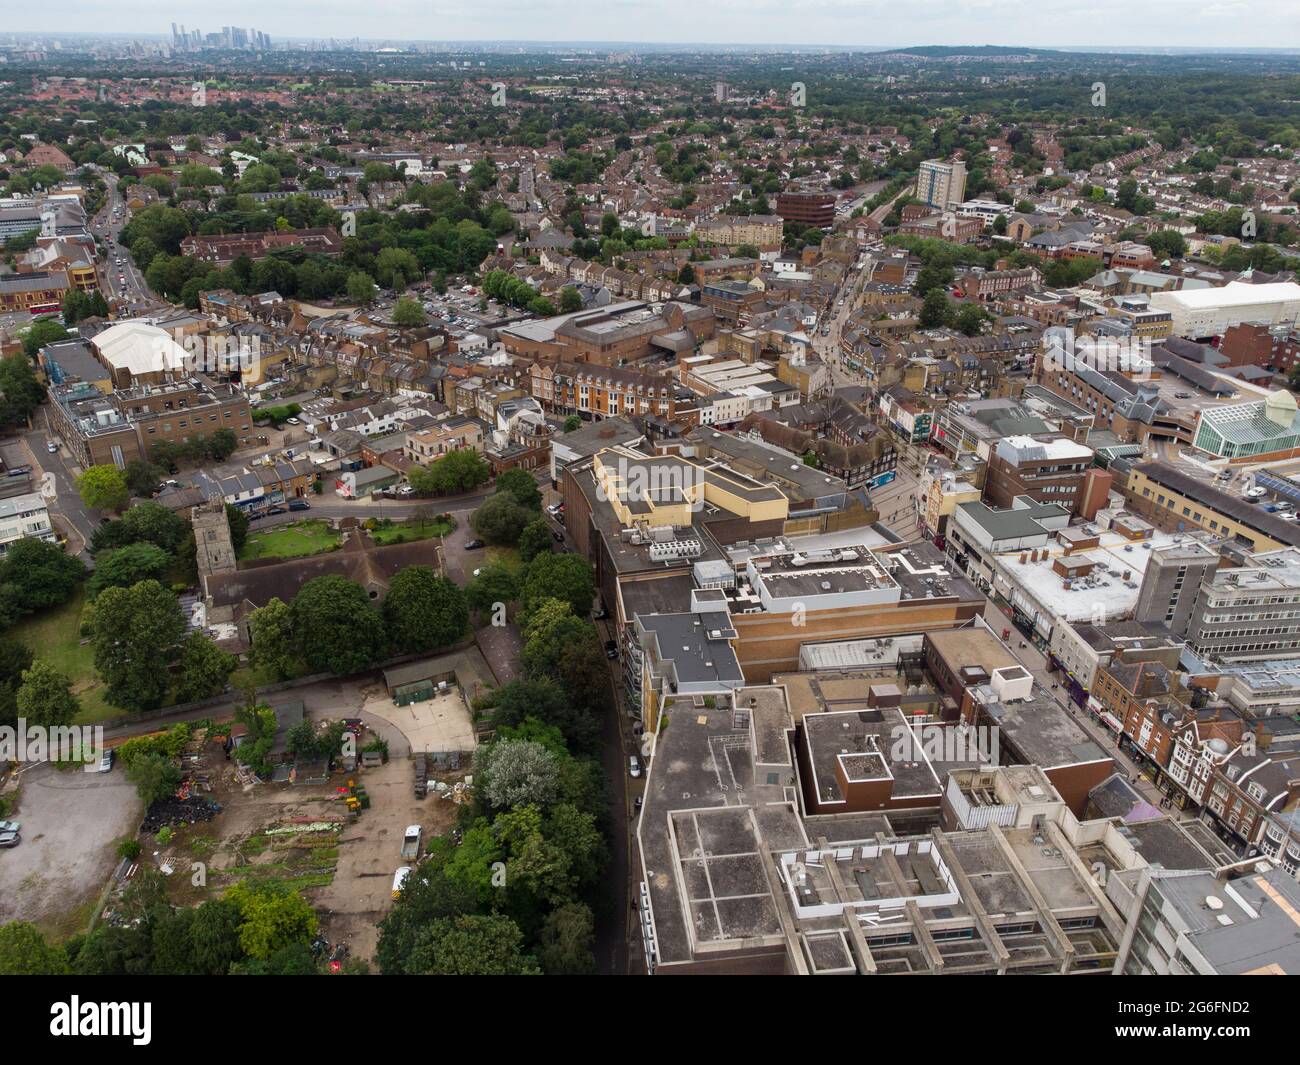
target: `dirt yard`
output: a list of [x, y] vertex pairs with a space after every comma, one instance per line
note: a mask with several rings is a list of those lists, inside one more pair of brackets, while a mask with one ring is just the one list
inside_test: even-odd
[[[407, 744], [389, 723], [367, 717], [367, 724], [390, 742], [390, 759], [385, 765], [348, 774], [336, 771], [324, 786], [241, 782], [215, 740], [203, 750], [213, 788], [210, 794], [223, 808], [213, 820], [179, 827], [167, 846], [158, 846], [153, 836], [144, 836], [145, 855], [173, 868], [172, 898], [189, 906], [221, 894], [240, 879], [277, 879], [303, 894], [319, 912], [322, 937], [332, 945], [346, 944], [352, 957], [372, 960], [378, 937], [377, 925], [392, 904], [391, 885], [394, 872], [401, 864], [402, 833], [409, 824], [421, 824], [425, 840], [448, 832], [458, 819], [459, 809], [452, 801], [433, 796], [418, 801], [413, 794], [413, 769]], [[350, 815], [339, 794], [353, 780], [365, 789], [371, 801], [370, 808]]]

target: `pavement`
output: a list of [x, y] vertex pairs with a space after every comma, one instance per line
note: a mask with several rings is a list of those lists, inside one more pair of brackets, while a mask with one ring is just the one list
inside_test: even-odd
[[95, 898], [118, 861], [113, 845], [118, 839], [133, 837], [143, 815], [142, 803], [119, 765], [108, 773], [86, 773], [81, 767], [61, 770], [43, 762], [22, 772], [19, 809], [6, 817], [20, 822], [22, 842], [15, 848], [0, 851], [0, 923], [24, 919], [66, 933], [84, 930], [84, 913], [79, 920], [78, 912]]

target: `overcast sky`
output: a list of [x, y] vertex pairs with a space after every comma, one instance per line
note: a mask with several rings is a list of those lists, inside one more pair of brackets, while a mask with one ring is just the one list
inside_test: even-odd
[[171, 21], [212, 33], [227, 25], [259, 29], [277, 37], [451, 40], [618, 41], [690, 43], [826, 44], [886, 47], [923, 44], [970, 45], [1291, 47], [1300, 46], [1300, 3], [1295, 0], [1099, 0], [931, 0], [928, 6], [891, 0], [472, 0], [273, 0], [194, 3], [187, 0], [65, 0], [56, 7], [11, 0], [0, 27], [0, 40], [10, 32], [61, 31], [168, 33]]

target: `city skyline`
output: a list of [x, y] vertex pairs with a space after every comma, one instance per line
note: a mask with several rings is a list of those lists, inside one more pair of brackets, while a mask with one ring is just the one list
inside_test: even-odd
[[[224, 26], [255, 27], [276, 41], [325, 39], [408, 42], [611, 44], [854, 48], [873, 49], [984, 44], [1035, 48], [1164, 50], [1204, 47], [1211, 50], [1260, 47], [1260, 26], [1268, 24], [1270, 40], [1300, 39], [1300, 8], [1273, 0], [1218, 3], [1190, 12], [1169, 0], [1159, 0], [1138, 13], [1117, 0], [1092, 5], [1084, 18], [1077, 5], [1061, 0], [984, 0], [979, 5], [897, 13], [876, 0], [866, 3], [790, 4], [767, 0], [741, 5], [731, 0], [704, 10], [675, 0], [656, 6], [654, 20], [641, 20], [639, 5], [626, 1], [572, 4], [557, 14], [535, 0], [489, 0], [472, 8], [434, 8], [407, 0], [376, 0], [362, 17], [353, 5], [333, 0], [310, 4], [293, 2], [270, 9], [240, 0], [223, 6], [219, 15], [205, 5], [175, 5], [147, 0], [106, 5], [74, 0], [65, 14], [83, 33], [132, 34], [169, 38], [171, 22], [212, 34]], [[7, 18], [9, 33], [58, 35], [41, 11], [14, 12]]]

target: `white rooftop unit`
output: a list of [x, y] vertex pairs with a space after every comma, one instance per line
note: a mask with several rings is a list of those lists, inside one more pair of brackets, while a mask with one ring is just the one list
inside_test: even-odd
[[649, 555], [652, 561], [663, 561], [686, 558], [694, 558], [703, 553], [703, 546], [700, 540], [692, 538], [663, 542], [654, 542], [649, 545]]

